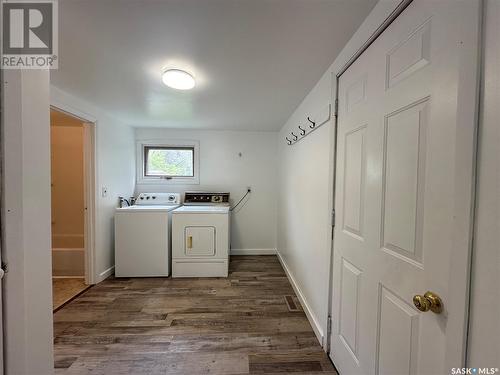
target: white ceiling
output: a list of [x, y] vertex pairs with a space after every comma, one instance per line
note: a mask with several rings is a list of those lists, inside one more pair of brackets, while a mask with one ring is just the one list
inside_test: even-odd
[[[159, 126], [177, 128], [254, 130], [276, 131], [280, 129], [295, 108], [323, 74], [375, 4], [375, 0], [59, 0], [59, 70], [51, 72], [51, 84], [65, 91], [86, 100], [107, 111], [127, 124], [135, 126]], [[159, 78], [164, 67], [186, 69], [196, 77], [197, 85], [192, 91], [178, 91], [164, 86]]]

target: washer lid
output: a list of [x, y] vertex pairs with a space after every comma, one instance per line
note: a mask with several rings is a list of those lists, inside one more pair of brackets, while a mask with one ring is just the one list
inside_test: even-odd
[[207, 205], [205, 206], [184, 206], [180, 207], [173, 211], [173, 214], [184, 214], [195, 213], [216, 214], [228, 214], [229, 212], [230, 207], [228, 206], [223, 206]]
[[181, 206], [177, 205], [133, 205], [128, 207], [118, 208], [117, 207], [116, 212], [170, 212]]

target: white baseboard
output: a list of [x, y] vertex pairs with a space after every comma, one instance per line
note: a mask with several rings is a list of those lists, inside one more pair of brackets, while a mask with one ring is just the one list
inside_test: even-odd
[[110, 276], [114, 273], [115, 266], [112, 266], [99, 274], [96, 284], [101, 282]]
[[230, 254], [238, 256], [239, 255], [276, 255], [276, 249], [231, 249]]
[[277, 252], [277, 256], [300, 302], [308, 319], [319, 342], [322, 347], [324, 347], [324, 334], [322, 329], [315, 315], [307, 302], [305, 297], [293, 276], [289, 268], [279, 252]]

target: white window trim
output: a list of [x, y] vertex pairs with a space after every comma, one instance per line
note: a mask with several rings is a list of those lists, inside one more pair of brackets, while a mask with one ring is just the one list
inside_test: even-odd
[[[169, 185], [182, 184], [187, 185], [194, 184], [199, 184], [199, 141], [189, 140], [161, 139], [157, 139], [153, 140], [140, 140], [136, 142], [136, 178], [137, 184], [156, 184]], [[193, 147], [194, 149], [193, 161], [194, 165], [194, 177], [172, 177], [170, 180], [162, 177], [148, 177], [144, 176], [144, 147]]]

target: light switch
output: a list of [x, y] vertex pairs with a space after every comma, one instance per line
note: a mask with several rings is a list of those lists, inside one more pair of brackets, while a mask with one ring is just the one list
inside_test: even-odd
[[104, 198], [108, 196], [108, 188], [106, 186], [102, 186], [101, 191], [101, 196]]

